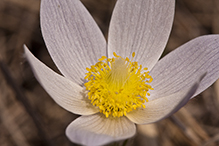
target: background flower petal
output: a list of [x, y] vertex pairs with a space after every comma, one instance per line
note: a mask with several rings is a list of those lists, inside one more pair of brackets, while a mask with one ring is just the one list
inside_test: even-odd
[[67, 128], [66, 130], [66, 134], [69, 139], [73, 142], [78, 143], [84, 145], [94, 146], [103, 145], [110, 142], [124, 139], [132, 137], [135, 134], [136, 130], [134, 123], [133, 123], [125, 117], [115, 118], [109, 117], [111, 118], [107, 118], [102, 114], [101, 113], [97, 114], [88, 116], [82, 116], [73, 121]]
[[36, 58], [33, 55], [28, 49], [25, 45], [24, 47], [25, 51], [25, 55], [29, 62], [37, 79], [50, 96], [55, 100], [55, 102], [65, 109], [76, 114], [85, 115], [93, 114], [98, 112], [99, 110], [93, 107], [92, 105], [84, 95], [82, 91], [83, 91], [83, 88], [78, 85], [77, 84], [72, 82], [68, 79], [56, 73], [49, 68], [41, 62]]
[[86, 70], [86, 67], [90, 67], [91, 65], [95, 64], [102, 55], [106, 56], [106, 41], [97, 25], [92, 18], [89, 13], [82, 4], [79, 0], [41, 0], [41, 9], [40, 13], [42, 33], [47, 47], [50, 54], [53, 60], [63, 75], [75, 82], [82, 85]]
[[140, 108], [129, 113], [127, 113], [127, 117], [133, 122], [137, 124], [147, 124], [155, 122], [163, 119], [169, 116], [177, 111], [188, 102], [191, 97], [193, 96], [197, 89], [199, 85], [199, 82], [197, 82], [191, 87], [173, 94], [153, 100], [150, 101], [145, 103], [146, 108]]
[[159, 61], [151, 71], [150, 73], [154, 80], [153, 80], [151, 84], [154, 89], [151, 93], [150, 99], [153, 99], [165, 96], [170, 95], [186, 88], [195, 82], [200, 75], [207, 73], [201, 82], [196, 92], [193, 97], [200, 93], [216, 81], [219, 77], [219, 35], [205, 35], [207, 36], [202, 36], [192, 40], [171, 52]]
[[123, 57], [131, 57], [132, 52], [135, 52], [136, 55], [135, 60], [136, 60], [145, 67], [151, 69], [160, 57], [166, 45], [171, 29], [173, 21], [175, 2], [174, 0], [118, 0], [113, 13], [111, 23], [110, 22], [108, 47], [109, 56], [111, 57], [113, 52], [115, 52], [119, 55]]

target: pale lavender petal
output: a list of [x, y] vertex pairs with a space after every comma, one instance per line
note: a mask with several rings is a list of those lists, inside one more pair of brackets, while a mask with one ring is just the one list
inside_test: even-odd
[[201, 82], [198, 89], [194, 95], [195, 96], [207, 88], [215, 82], [219, 77], [219, 35], [209, 35], [200, 37], [194, 39], [178, 48], [167, 55], [157, 63], [150, 73], [154, 79], [151, 85], [155, 89], [151, 91], [151, 99], [155, 99], [160, 97], [167, 96], [179, 91], [183, 90], [188, 87], [195, 82], [200, 75], [207, 73]]
[[41, 0], [41, 10], [40, 14], [41, 22], [42, 33], [47, 47], [50, 54], [53, 60], [63, 75], [75, 82], [81, 85], [85, 76], [86, 68], [96, 63], [101, 56], [106, 54], [106, 41], [97, 25], [92, 18], [89, 13], [82, 4], [79, 0]]
[[97, 114], [88, 116], [82, 116], [77, 119], [74, 121], [67, 127], [66, 132], [67, 137], [73, 142], [76, 143], [84, 145], [94, 146], [103, 145], [111, 142], [129, 138], [133, 136], [135, 134], [136, 130], [136, 126], [129, 120], [125, 117], [115, 118], [109, 117], [111, 118], [107, 118], [102, 114], [101, 113]]
[[173, 21], [175, 2], [175, 0], [118, 0], [112, 15], [112, 19], [110, 24], [109, 33], [109, 49], [108, 47], [109, 56], [112, 56], [112, 53], [115, 52], [123, 57], [131, 57], [132, 52], [135, 52], [136, 55], [135, 60], [136, 60], [145, 67], [149, 67], [149, 71], [159, 59], [166, 45], [171, 29]]
[[25, 45], [24, 47], [25, 51], [25, 55], [31, 66], [36, 77], [39, 82], [47, 92], [54, 100], [55, 102], [65, 109], [73, 113], [83, 115], [88, 115], [93, 114], [98, 112], [99, 110], [95, 108], [94, 107], [83, 93], [83, 88], [75, 83], [72, 82], [68, 79], [56, 73], [49, 68], [35, 57], [33, 55], [28, 49]]
[[127, 117], [133, 122], [137, 124], [147, 124], [151, 123], [156, 122], [165, 118], [169, 116], [177, 111], [188, 102], [191, 97], [193, 96], [197, 89], [200, 82], [197, 82], [191, 87], [173, 94], [150, 101], [145, 103], [146, 108], [140, 108], [129, 113], [127, 113]]

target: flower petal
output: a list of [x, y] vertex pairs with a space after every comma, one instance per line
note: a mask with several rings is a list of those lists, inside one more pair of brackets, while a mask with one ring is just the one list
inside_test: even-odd
[[86, 72], [86, 68], [96, 63], [101, 56], [106, 55], [106, 41], [97, 25], [92, 18], [89, 13], [82, 4], [79, 0], [42, 0], [41, 5], [41, 24], [42, 32], [46, 45], [51, 56], [56, 65], [63, 75], [77, 83], [82, 84]]
[[133, 136], [135, 134], [136, 130], [134, 123], [133, 123], [125, 117], [115, 118], [109, 117], [111, 118], [107, 118], [102, 114], [101, 113], [97, 114], [88, 116], [82, 116], [77, 119], [70, 124], [67, 128], [66, 130], [66, 134], [71, 141], [79, 144], [92, 146], [103, 145], [110, 142], [129, 138]]
[[175, 1], [173, 0], [118, 0], [112, 15], [112, 19], [110, 24], [109, 33], [109, 47], [108, 49], [110, 58], [114, 52], [123, 57], [131, 57], [132, 52], [136, 53], [135, 60], [137, 61], [145, 67], [148, 67], [149, 71], [151, 69], [160, 57], [166, 45], [171, 29], [173, 21]]
[[25, 45], [24, 47], [25, 51], [25, 55], [27, 58], [30, 64], [37, 79], [50, 96], [55, 100], [55, 102], [65, 109], [76, 114], [84, 115], [88, 115], [93, 114], [98, 112], [99, 110], [93, 107], [91, 103], [87, 100], [89, 99], [85, 97], [82, 92], [83, 88], [76, 84], [72, 82], [68, 79], [56, 73], [49, 68], [41, 62], [36, 58], [33, 55], [28, 49]]
[[196, 82], [191, 88], [187, 88], [187, 89], [173, 94], [168, 96], [159, 98], [145, 103], [146, 108], [140, 108], [129, 113], [127, 113], [127, 117], [133, 122], [137, 124], [147, 124], [155, 122], [163, 119], [169, 116], [177, 111], [183, 106], [186, 104], [196, 91], [198, 87], [199, 83], [200, 82]]
[[186, 88], [192, 84], [197, 80], [197, 77], [205, 73], [207, 73], [203, 80], [201, 82], [196, 92], [193, 97], [195, 96], [207, 88], [216, 81], [219, 77], [219, 35], [206, 35], [208, 36], [203, 36], [192, 40], [173, 51], [160, 60], [151, 71], [150, 74], [153, 78], [151, 85], [155, 89], [150, 92], [151, 94], [151, 99], [157, 98], [170, 95]]

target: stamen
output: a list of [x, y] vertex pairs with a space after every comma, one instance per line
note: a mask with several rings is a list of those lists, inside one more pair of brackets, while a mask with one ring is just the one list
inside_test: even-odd
[[138, 65], [138, 62], [131, 62], [135, 56], [135, 52], [132, 53], [132, 57], [131, 61], [127, 58], [123, 58], [115, 53], [113, 53], [114, 57], [113, 58], [109, 58], [102, 56], [96, 64], [91, 66], [90, 68], [86, 68], [87, 72], [85, 78], [89, 81], [85, 85], [86, 89], [88, 92], [88, 97], [91, 101], [94, 106], [99, 107], [101, 113], [102, 113], [107, 117], [111, 116], [115, 117], [119, 117], [124, 116], [129, 112], [138, 108], [145, 108], [144, 101], [148, 102], [148, 98], [146, 97], [151, 95], [147, 92], [154, 89], [150, 85], [146, 84], [149, 83], [153, 80], [146, 68], [142, 69], [142, 65]]

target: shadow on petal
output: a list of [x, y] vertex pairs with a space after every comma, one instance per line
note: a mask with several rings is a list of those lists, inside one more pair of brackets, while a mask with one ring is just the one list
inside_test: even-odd
[[201, 81], [204, 77], [205, 77], [206, 73], [202, 75], [197, 82], [190, 87], [182, 91], [177, 92], [168, 96], [158, 98], [145, 103], [146, 108], [140, 108], [136, 110], [129, 113], [127, 113], [127, 117], [133, 122], [137, 124], [147, 124], [151, 123], [156, 122], [165, 118], [171, 115], [177, 111], [189, 101], [190, 99], [195, 93], [198, 88]]

